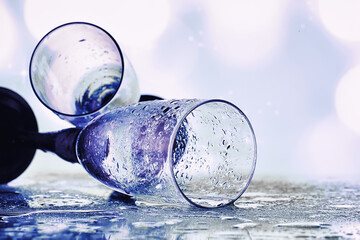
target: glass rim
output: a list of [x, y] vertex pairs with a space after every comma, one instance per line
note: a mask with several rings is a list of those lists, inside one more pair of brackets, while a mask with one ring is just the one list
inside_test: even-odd
[[[168, 157], [169, 165], [172, 178], [175, 184], [177, 189], [184, 198], [191, 204], [196, 206], [196, 207], [212, 209], [212, 208], [223, 207], [229, 205], [233, 203], [245, 192], [249, 185], [253, 177], [255, 171], [257, 160], [257, 144], [255, 134], [252, 126], [247, 116], [242, 110], [232, 103], [228, 101], [220, 99], [211, 99], [209, 100], [202, 100], [198, 103], [197, 103], [185, 112], [181, 118], [176, 124], [172, 133], [170, 137], [168, 152]], [[174, 172], [173, 153], [172, 155], [173, 150], [174, 142], [179, 129], [181, 125], [188, 115], [192, 112], [197, 108], [201, 106], [213, 102], [218, 102], [222, 103], [227, 104], [235, 108], [244, 118], [246, 122], [249, 127], [254, 144], [254, 154], [253, 159], [252, 166], [249, 178], [246, 184], [236, 197], [224, 205], [212, 207], [201, 205], [193, 201], [188, 197], [186, 195], [181, 189], [175, 177]]]
[[[44, 35], [41, 39], [37, 44], [32, 53], [30, 60], [29, 69], [29, 73], [30, 83], [34, 93], [41, 103], [47, 108], [56, 114], [63, 116], [70, 117], [85, 117], [93, 114], [106, 107], [112, 100], [118, 92], [120, 88], [122, 83], [125, 70], [124, 56], [119, 45], [113, 36], [107, 31], [101, 27], [89, 22], [73, 21], [75, 22], [69, 22], [58, 26], [54, 28]], [[44, 102], [38, 93], [37, 94], [36, 88], [34, 85], [31, 72], [32, 70], [32, 65], [34, 56], [38, 48], [47, 37], [54, 32], [59, 29], [66, 26], [71, 25], [75, 25], [77, 24], [81, 25], [82, 24], [97, 28], [98, 29], [104, 32], [112, 40], [116, 47], [120, 56], [121, 60], [122, 67], [121, 72], [120, 81], [117, 88], [112, 97], [106, 104], [101, 107], [97, 109], [84, 114], [74, 114], [64, 113], [57, 110], [48, 105], [45, 101]]]

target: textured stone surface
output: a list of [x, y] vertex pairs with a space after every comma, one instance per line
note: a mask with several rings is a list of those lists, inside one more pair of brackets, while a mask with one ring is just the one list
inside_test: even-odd
[[73, 239], [81, 239], [91, 237], [97, 239], [290, 239], [312, 239], [316, 238], [325, 239], [360, 239], [360, 185], [347, 182], [293, 182], [286, 180], [272, 180], [267, 178], [255, 177], [245, 194], [232, 206], [216, 209], [205, 209], [188, 206], [169, 206], [151, 204], [123, 198], [86, 175], [45, 175], [30, 179], [18, 179], [8, 185], [0, 185], [0, 239], [46, 239], [50, 238]]

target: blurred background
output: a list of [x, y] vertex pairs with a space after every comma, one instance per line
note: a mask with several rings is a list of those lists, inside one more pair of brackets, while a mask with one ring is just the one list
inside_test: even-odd
[[[181, 1], [159, 0], [106, 0], [98, 1], [82, 0], [72, 1], [26, 0], [0, 0], [0, 86], [10, 88], [24, 97], [34, 110], [41, 131], [55, 131], [71, 125], [61, 120], [46, 108], [36, 99], [29, 82], [28, 70], [31, 54], [39, 40], [48, 32], [59, 25], [74, 21], [86, 21], [104, 28], [114, 37], [135, 68], [142, 93], [154, 94], [167, 98], [222, 98], [235, 104], [247, 114], [253, 126], [258, 142], [258, 161], [255, 176], [268, 175], [314, 178], [358, 178], [360, 172], [360, 1], [348, 0], [288, 1], [284, 0], [262, 1], [222, 0], [185, 0]], [[33, 162], [22, 177], [29, 177], [44, 172], [48, 173], [66, 171], [82, 174], [86, 172], [79, 166], [67, 163], [50, 153], [37, 151]]]

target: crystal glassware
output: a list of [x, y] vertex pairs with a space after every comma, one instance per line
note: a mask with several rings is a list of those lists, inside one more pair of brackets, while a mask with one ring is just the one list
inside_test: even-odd
[[69, 162], [80, 163], [88, 173], [105, 185], [119, 192], [143, 201], [181, 205], [188, 203], [200, 207], [212, 208], [231, 204], [246, 190], [254, 173], [256, 161], [256, 140], [251, 124], [243, 112], [234, 105], [223, 100], [158, 100], [142, 102], [113, 109], [102, 114], [93, 119], [83, 128], [71, 128], [51, 133], [39, 133], [35, 117], [29, 105], [17, 93], [0, 87], [0, 131], [0, 146], [1, 150], [0, 161], [0, 184], [10, 182], [21, 174], [31, 162], [36, 149], [53, 152]]
[[57, 27], [45, 35], [37, 45], [33, 52], [30, 63], [29, 75], [31, 84], [36, 95], [42, 103], [61, 118], [67, 120], [77, 126], [81, 127], [86, 125], [88, 121], [101, 113], [118, 106], [130, 104], [138, 102], [140, 95], [138, 83], [134, 70], [127, 58], [122, 52], [119, 46], [113, 37], [103, 29], [95, 25], [84, 22], [72, 22]]
[[253, 130], [249, 121], [243, 112], [231, 103], [221, 100], [177, 100], [155, 101], [120, 107], [98, 117], [89, 123], [80, 133], [77, 139], [76, 148], [78, 160], [91, 175], [107, 186], [117, 191], [146, 201], [182, 204], [187, 202], [197, 206], [210, 208], [222, 206], [232, 203], [245, 191], [253, 176], [256, 160], [256, 142]]

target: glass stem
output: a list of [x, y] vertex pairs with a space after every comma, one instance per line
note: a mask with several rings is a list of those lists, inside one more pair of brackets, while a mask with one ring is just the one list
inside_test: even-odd
[[18, 146], [30, 147], [42, 150], [45, 152], [49, 151], [54, 153], [65, 160], [74, 163], [78, 163], [77, 157], [75, 149], [77, 137], [81, 130], [80, 128], [70, 128], [55, 132], [44, 133], [26, 132], [18, 133], [12, 143]]

